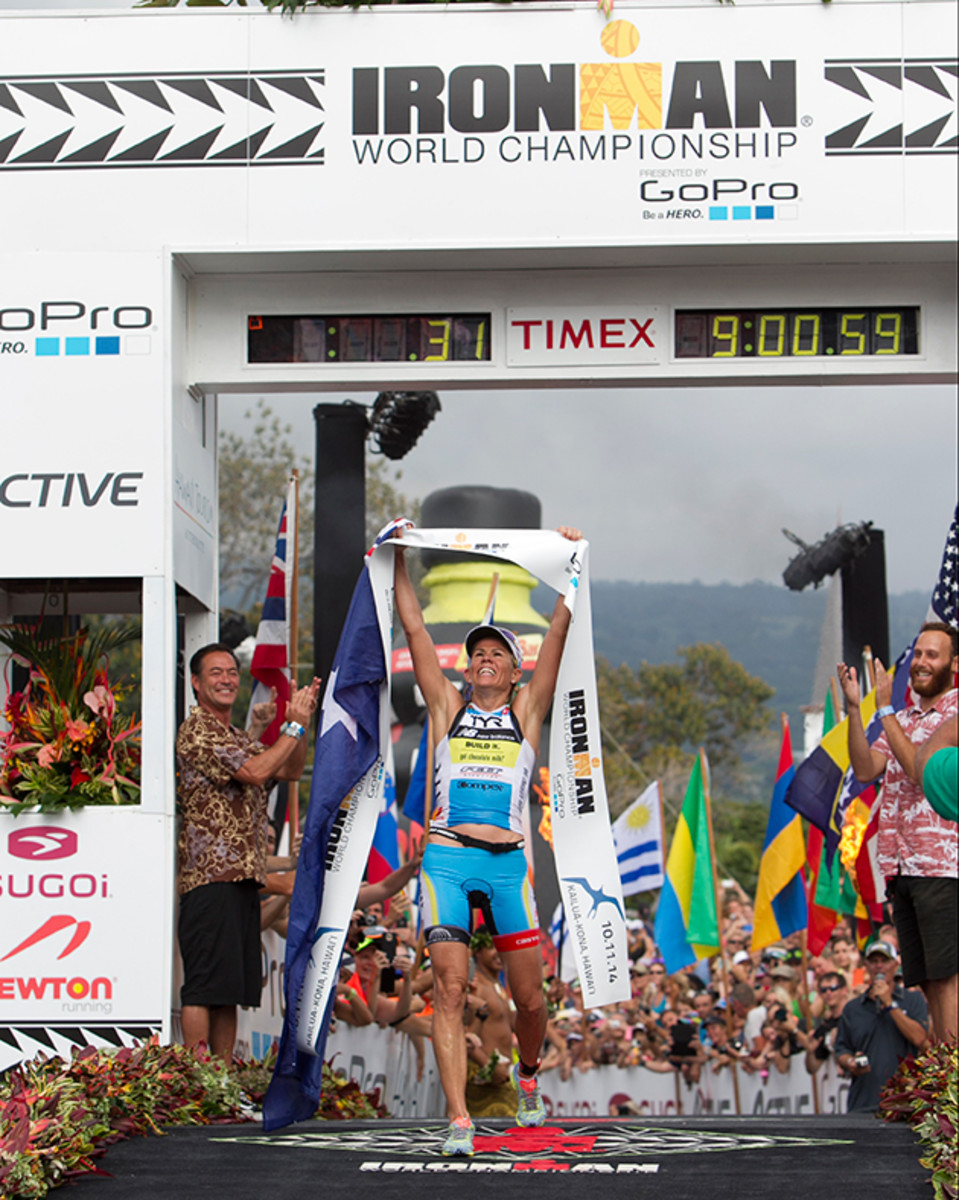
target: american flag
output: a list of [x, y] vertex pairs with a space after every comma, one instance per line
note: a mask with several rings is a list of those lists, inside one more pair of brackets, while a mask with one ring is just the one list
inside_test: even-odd
[[939, 576], [931, 598], [929, 620], [939, 620], [947, 623], [955, 628], [959, 628], [959, 578], [957, 558], [957, 517], [959, 517], [959, 506], [956, 507], [944, 550]]
[[250, 703], [251, 713], [254, 705], [270, 700], [270, 689], [275, 687], [277, 696], [277, 716], [259, 739], [266, 746], [277, 740], [291, 692], [291, 675], [289, 659], [289, 621], [293, 568], [293, 554], [288, 539], [288, 530], [295, 530], [295, 482], [290, 480], [280, 519], [265, 600], [256, 636], [256, 643], [251, 662], [251, 673], [255, 681]]

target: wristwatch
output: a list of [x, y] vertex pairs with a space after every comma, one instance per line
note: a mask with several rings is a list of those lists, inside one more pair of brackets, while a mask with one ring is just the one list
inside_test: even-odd
[[889, 1012], [889, 1011], [900, 1010], [901, 1006], [895, 1001], [891, 1001], [886, 1007], [884, 1011]]
[[293, 721], [283, 723], [280, 733], [299, 741], [305, 734], [305, 729], [300, 723]]
[[893, 716], [895, 713], [895, 708], [891, 705], [885, 705], [878, 709], [877, 710], [876, 714], [881, 720], [888, 716]]

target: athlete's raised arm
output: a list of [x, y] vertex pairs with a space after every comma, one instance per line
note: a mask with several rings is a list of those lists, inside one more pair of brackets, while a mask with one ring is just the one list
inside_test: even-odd
[[442, 671], [434, 644], [425, 624], [421, 608], [408, 572], [404, 548], [398, 547], [395, 552], [394, 584], [396, 612], [404, 631], [412, 659], [414, 674], [438, 735], [444, 735], [454, 715], [462, 703], [459, 691]]
[[[570, 623], [570, 614], [563, 597], [559, 596], [555, 604], [548, 630], [544, 637], [533, 673], [528, 684], [518, 692], [515, 707], [526, 736], [537, 749], [540, 730], [552, 704], [561, 661]], [[567, 526], [560, 526], [557, 530], [563, 537], [572, 542], [579, 542], [583, 536], [580, 530]]]

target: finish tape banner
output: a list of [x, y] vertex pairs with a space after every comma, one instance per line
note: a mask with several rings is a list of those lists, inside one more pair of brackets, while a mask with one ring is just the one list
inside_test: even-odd
[[585, 1002], [590, 1008], [628, 999], [629, 983], [624, 911], [618, 866], [609, 819], [603, 769], [593, 646], [587, 540], [571, 543], [554, 531], [505, 530], [407, 529], [397, 542], [410, 548], [454, 551], [491, 556], [521, 566], [564, 597], [571, 621], [559, 672], [552, 713], [549, 759], [553, 845], [559, 882]]

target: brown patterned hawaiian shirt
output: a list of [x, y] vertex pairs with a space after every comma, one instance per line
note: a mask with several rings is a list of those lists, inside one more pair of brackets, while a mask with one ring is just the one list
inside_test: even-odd
[[267, 851], [267, 788], [241, 783], [232, 777], [249, 757], [263, 752], [265, 747], [238, 728], [226, 725], [200, 707], [194, 707], [180, 728], [176, 742], [178, 781], [178, 810], [180, 821], [178, 841], [178, 890], [181, 895], [203, 884], [251, 879], [265, 884]]

